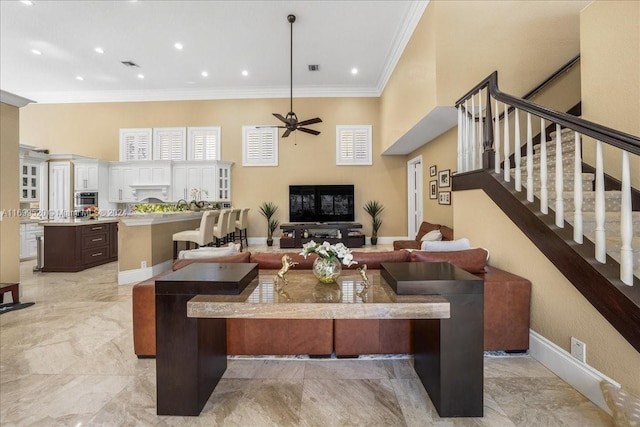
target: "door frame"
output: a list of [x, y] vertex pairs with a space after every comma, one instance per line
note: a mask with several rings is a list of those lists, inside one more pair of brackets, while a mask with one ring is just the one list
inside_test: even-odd
[[[423, 219], [423, 208], [424, 204], [423, 197], [423, 161], [422, 154], [407, 161], [407, 217], [408, 221], [407, 226], [407, 237], [411, 238], [415, 236]], [[413, 222], [415, 216], [420, 221]], [[416, 167], [417, 164], [421, 167]]]

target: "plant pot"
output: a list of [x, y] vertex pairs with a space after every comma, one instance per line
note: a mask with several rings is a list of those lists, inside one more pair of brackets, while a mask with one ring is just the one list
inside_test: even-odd
[[376, 237], [371, 237], [371, 244], [373, 245], [377, 245], [378, 238]]
[[317, 279], [321, 282], [327, 284], [334, 283], [341, 273], [342, 268], [340, 260], [336, 258], [323, 258], [319, 257], [314, 261], [312, 270]]
[[267, 246], [271, 247], [272, 245], [273, 247], [273, 240], [272, 238], [268, 238], [267, 241]]

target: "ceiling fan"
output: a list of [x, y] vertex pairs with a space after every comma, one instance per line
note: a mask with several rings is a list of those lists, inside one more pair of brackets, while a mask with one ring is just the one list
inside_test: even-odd
[[292, 88], [293, 84], [293, 24], [296, 19], [296, 15], [291, 14], [286, 17], [291, 26], [290, 60], [290, 112], [284, 117], [278, 113], [274, 113], [272, 114], [286, 125], [281, 125], [276, 127], [279, 128], [286, 129], [282, 135], [283, 138], [288, 137], [290, 133], [297, 130], [314, 135], [320, 134], [320, 132], [315, 130], [306, 128], [305, 126], [323, 122], [319, 117], [302, 121], [299, 122], [297, 117], [292, 108], [293, 100]]

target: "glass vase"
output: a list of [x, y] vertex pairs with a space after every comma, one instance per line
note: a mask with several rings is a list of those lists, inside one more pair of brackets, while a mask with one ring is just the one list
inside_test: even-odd
[[324, 258], [318, 257], [313, 264], [313, 272], [316, 277], [320, 282], [328, 284], [330, 283], [334, 283], [341, 273], [342, 268], [340, 260], [336, 258]]

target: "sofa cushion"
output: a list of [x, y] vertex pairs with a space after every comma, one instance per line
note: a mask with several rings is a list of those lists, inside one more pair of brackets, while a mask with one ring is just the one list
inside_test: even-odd
[[409, 251], [394, 251], [372, 252], [360, 252], [356, 251], [352, 253], [354, 260], [358, 262], [350, 267], [342, 266], [343, 269], [356, 269], [366, 263], [368, 269], [380, 269], [380, 264], [384, 262], [407, 262], [410, 260]]
[[[282, 257], [286, 254], [284, 253], [268, 252], [270, 253], [252, 253], [251, 255], [250, 262], [259, 264], [259, 269], [279, 270], [282, 266]], [[301, 269], [308, 270], [312, 268], [313, 263], [317, 256], [318, 255], [312, 254], [308, 255], [306, 259], [303, 256], [296, 253], [287, 253], [293, 261], [299, 263], [292, 268], [297, 269]]]
[[423, 236], [430, 231], [435, 230], [439, 230], [441, 226], [438, 224], [432, 224], [428, 222], [424, 221], [423, 221], [419, 229], [415, 239], [416, 241], [420, 242]]
[[443, 252], [427, 251], [414, 251], [410, 252], [410, 260], [413, 262], [448, 262], [471, 273], [481, 273], [485, 272], [485, 268], [488, 252], [484, 249], [478, 248], [464, 250]]
[[232, 255], [240, 252], [240, 244], [232, 243], [227, 246], [221, 247], [203, 247], [195, 249], [189, 250], [184, 250], [179, 253], [178, 259], [186, 259], [215, 258]]
[[443, 237], [440, 230], [432, 230], [424, 235], [421, 239], [421, 241], [439, 241], [443, 240]]
[[451, 251], [456, 251], [463, 250], [471, 248], [469, 240], [466, 238], [450, 241], [423, 241], [421, 244], [421, 250], [426, 251], [442, 252]]
[[174, 261], [172, 268], [173, 271], [175, 271], [193, 263], [250, 263], [250, 252], [242, 252], [231, 255], [226, 256], [209, 258], [187, 259], [181, 259]]
[[450, 241], [454, 240], [454, 232], [452, 228], [442, 225], [439, 231], [440, 231], [442, 236], [442, 240], [446, 241]]

